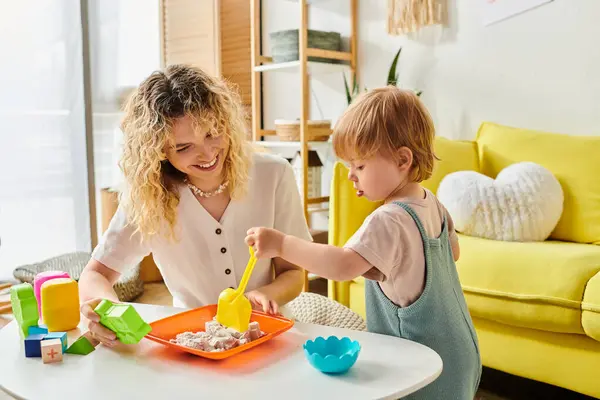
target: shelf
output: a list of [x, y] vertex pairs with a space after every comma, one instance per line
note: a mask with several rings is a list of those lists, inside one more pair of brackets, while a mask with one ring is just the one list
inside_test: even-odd
[[347, 61], [351, 61], [352, 58], [351, 53], [347, 52], [336, 51], [328, 50], [313, 48], [307, 48], [307, 57], [316, 57]]
[[309, 204], [318, 204], [322, 203], [329, 202], [329, 196], [325, 196], [323, 197], [313, 198], [309, 198], [307, 202]]
[[[264, 140], [262, 141], [254, 141], [255, 145], [262, 146], [268, 148], [300, 149], [302, 143], [298, 141], [274, 141], [276, 140], [268, 141]], [[331, 148], [332, 143], [329, 141], [316, 141], [312, 142], [307, 143], [309, 150], [327, 150]]]
[[[311, 75], [336, 74], [337, 73], [348, 72], [350, 68], [349, 64], [339, 63], [333, 63], [311, 61], [307, 62], [308, 74]], [[271, 71], [279, 71], [283, 72], [296, 73], [300, 71], [300, 61], [290, 61], [290, 62], [266, 64], [254, 67], [254, 71], [264, 72]]]

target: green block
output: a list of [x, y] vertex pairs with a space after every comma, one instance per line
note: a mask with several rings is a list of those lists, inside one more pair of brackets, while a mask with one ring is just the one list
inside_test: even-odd
[[22, 283], [22, 284], [11, 286], [10, 291], [11, 304], [14, 317], [20, 328], [20, 333], [22, 337], [27, 337], [29, 333], [29, 327], [37, 326], [39, 318], [37, 303], [32, 285], [28, 283]]
[[96, 349], [94, 347], [85, 336], [80, 336], [66, 351], [66, 353], [71, 354], [86, 355], [94, 351]]
[[124, 304], [115, 304], [108, 300], [104, 300], [95, 308], [95, 312], [100, 316], [100, 323], [115, 333], [117, 337], [122, 343], [129, 344], [134, 344], [138, 342], [151, 331], [151, 327], [142, 319], [133, 306]]

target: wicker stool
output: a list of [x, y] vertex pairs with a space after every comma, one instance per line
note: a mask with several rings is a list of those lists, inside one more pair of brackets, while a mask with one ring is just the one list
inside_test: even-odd
[[[72, 279], [78, 281], [81, 273], [90, 260], [91, 254], [86, 252], [75, 252], [54, 257], [35, 264], [21, 266], [16, 268], [13, 272], [14, 277], [20, 281], [33, 284], [34, 277], [40, 272], [51, 271], [63, 271], [68, 273]], [[120, 301], [128, 302], [133, 300], [142, 294], [144, 289], [143, 282], [140, 278], [140, 268], [138, 264], [137, 266], [122, 274], [113, 287]]]
[[366, 325], [364, 319], [347, 307], [322, 295], [308, 292], [303, 292], [295, 299], [286, 305], [286, 307], [297, 321], [307, 323], [364, 331], [366, 330]]

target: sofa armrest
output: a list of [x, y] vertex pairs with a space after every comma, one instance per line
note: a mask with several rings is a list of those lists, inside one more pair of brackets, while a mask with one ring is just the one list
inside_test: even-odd
[[582, 312], [582, 325], [586, 335], [600, 342], [600, 272], [599, 272], [589, 280], [586, 286], [581, 306]]

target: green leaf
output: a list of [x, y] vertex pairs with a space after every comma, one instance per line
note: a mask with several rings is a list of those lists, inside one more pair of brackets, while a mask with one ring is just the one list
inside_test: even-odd
[[396, 86], [397, 85], [398, 77], [398, 73], [396, 72], [397, 66], [397, 64], [402, 48], [399, 48], [399, 49], [395, 56], [391, 65], [388, 73], [387, 84], [390, 85]]
[[350, 105], [352, 101], [352, 96], [350, 93], [350, 89], [349, 89], [347, 80], [345, 74], [343, 74], [343, 77], [345, 89], [347, 101], [348, 105]]
[[416, 91], [415, 93], [417, 97], [420, 97], [423, 92], [419, 90], [420, 91]]

